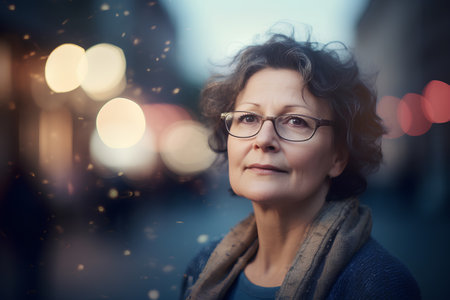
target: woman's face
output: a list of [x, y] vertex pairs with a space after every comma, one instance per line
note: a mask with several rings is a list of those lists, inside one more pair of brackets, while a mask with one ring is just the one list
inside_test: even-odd
[[[256, 136], [249, 138], [237, 138], [229, 135], [227, 144], [229, 164], [229, 175], [231, 186], [235, 193], [256, 202], [268, 204], [283, 204], [320, 198], [324, 200], [329, 187], [327, 176], [335, 177], [339, 175], [345, 166], [346, 162], [334, 146], [332, 126], [319, 127], [312, 139], [302, 142], [294, 142], [283, 140], [277, 135], [271, 121], [265, 121], [260, 131]], [[245, 87], [237, 96], [235, 107], [235, 111], [249, 111], [265, 116], [278, 116], [282, 114], [300, 114], [325, 119], [332, 119], [330, 108], [324, 100], [315, 97], [305, 89], [302, 94], [303, 80], [299, 72], [287, 69], [278, 69], [266, 68], [256, 73], [250, 77]]]

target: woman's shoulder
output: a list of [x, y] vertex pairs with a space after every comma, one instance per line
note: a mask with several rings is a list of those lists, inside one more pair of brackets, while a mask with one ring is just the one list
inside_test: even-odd
[[183, 277], [182, 287], [181, 292], [181, 298], [183, 299], [187, 296], [187, 292], [193, 285], [197, 280], [200, 274], [206, 265], [210, 256], [216, 247], [222, 239], [217, 239], [210, 242], [201, 248], [190, 262], [187, 267]]
[[187, 273], [191, 274], [192, 275], [198, 275], [202, 271], [206, 264], [210, 256], [216, 247], [220, 242], [223, 239], [217, 239], [210, 242], [201, 248], [197, 253], [193, 259], [192, 259], [187, 268]]
[[331, 290], [328, 299], [420, 299], [420, 291], [414, 278], [406, 267], [398, 259], [393, 256], [374, 239], [370, 238], [358, 252], [354, 255], [352, 259], [339, 276]]

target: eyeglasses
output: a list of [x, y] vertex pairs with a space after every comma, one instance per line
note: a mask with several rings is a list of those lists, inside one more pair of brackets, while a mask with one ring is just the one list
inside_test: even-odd
[[321, 119], [316, 118], [299, 114], [284, 114], [276, 117], [262, 116], [255, 113], [244, 111], [235, 111], [233, 112], [226, 112], [221, 114], [221, 119], [224, 120], [226, 129], [231, 136], [239, 138], [249, 138], [257, 135], [261, 129], [265, 121], [268, 120], [272, 122], [276, 133], [280, 138], [288, 141], [299, 142], [306, 141], [312, 138], [319, 127], [324, 126], [333, 126], [333, 121], [329, 120]]

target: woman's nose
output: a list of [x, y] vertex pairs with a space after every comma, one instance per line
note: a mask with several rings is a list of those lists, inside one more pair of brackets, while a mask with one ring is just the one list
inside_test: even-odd
[[254, 142], [254, 144], [255, 148], [259, 148], [263, 150], [264, 151], [273, 151], [275, 152], [279, 150], [279, 138], [276, 132], [274, 125], [270, 120], [265, 120], [267, 121], [264, 121], [260, 130], [256, 136]]

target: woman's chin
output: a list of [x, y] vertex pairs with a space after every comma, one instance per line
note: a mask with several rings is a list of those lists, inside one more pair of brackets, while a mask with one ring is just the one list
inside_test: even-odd
[[255, 204], [280, 204], [280, 201], [285, 198], [284, 195], [281, 194], [279, 190], [278, 191], [256, 190], [248, 190], [240, 193], [237, 193], [238, 195], [250, 200]]

